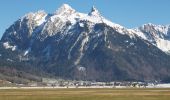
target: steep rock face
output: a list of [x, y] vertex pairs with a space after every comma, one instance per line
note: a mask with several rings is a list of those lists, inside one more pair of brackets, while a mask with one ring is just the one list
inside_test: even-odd
[[[34, 69], [34, 68], [38, 69], [42, 72], [48, 74], [52, 76], [70, 79], [93, 80], [103, 81], [122, 80], [140, 80], [144, 81], [149, 80], [162, 80], [170, 77], [170, 66], [169, 59], [170, 61], [170, 56], [163, 52], [161, 48], [159, 48], [155, 39], [156, 37], [168, 39], [168, 35], [163, 33], [159, 34], [155, 32], [154, 28], [147, 26], [142, 27], [136, 30], [127, 29], [117, 24], [113, 23], [102, 17], [98, 10], [94, 6], [89, 14], [85, 14], [77, 12], [66, 3], [53, 14], [46, 14], [43, 10], [35, 13], [30, 13], [26, 15], [22, 18], [17, 21], [7, 29], [3, 36], [1, 40], [1, 46], [12, 53], [15, 53], [15, 55], [7, 56], [8, 52], [5, 59], [9, 58], [18, 63], [23, 63], [27, 65], [32, 65], [28, 68]], [[152, 33], [157, 35], [150, 36]], [[23, 71], [27, 68], [23, 68], [21, 70]]]

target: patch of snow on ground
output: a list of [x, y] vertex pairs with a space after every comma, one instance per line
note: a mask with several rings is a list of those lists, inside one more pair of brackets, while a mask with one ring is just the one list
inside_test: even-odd
[[14, 35], [18, 34], [16, 32], [16, 31], [14, 31]]
[[160, 38], [158, 39], [157, 39], [156, 43], [158, 48], [159, 48], [164, 51], [167, 52], [170, 50], [170, 41], [169, 40], [165, 40]]
[[170, 88], [170, 84], [160, 84], [156, 85], [156, 87], [165, 88]]
[[17, 48], [17, 46], [13, 46], [12, 49], [12, 51], [15, 51]]
[[84, 24], [83, 23], [79, 23], [80, 27], [84, 27]]
[[10, 42], [4, 42], [3, 45], [5, 49], [12, 49], [12, 51], [15, 51], [17, 48], [17, 46], [12, 46], [8, 43]]
[[9, 42], [4, 42], [3, 45], [5, 48], [5, 49], [9, 49], [14, 47], [10, 45]]
[[128, 43], [130, 41], [126, 40], [125, 42]]
[[13, 62], [13, 60], [8, 58], [7, 61]]
[[131, 42], [130, 45], [131, 46], [132, 46], [136, 43]]
[[93, 49], [94, 50], [98, 45], [98, 43], [95, 43]]
[[85, 71], [86, 69], [87, 68], [80, 66], [82, 67], [77, 67], [79, 71]]
[[31, 48], [27, 49], [24, 53], [24, 57], [25, 56], [31, 51]]

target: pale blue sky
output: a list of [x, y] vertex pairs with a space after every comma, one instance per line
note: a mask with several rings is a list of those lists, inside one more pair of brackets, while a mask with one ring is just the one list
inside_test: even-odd
[[0, 0], [0, 37], [1, 37], [5, 30], [15, 21], [24, 15], [29, 12], [34, 12], [40, 10], [44, 10], [48, 13], [52, 13], [59, 8], [62, 4], [67, 3], [79, 12], [88, 13], [93, 5], [95, 5], [104, 17], [114, 22], [129, 28], [137, 27], [143, 24], [148, 23], [161, 24], [165, 25], [166, 24], [170, 24], [170, 0]]

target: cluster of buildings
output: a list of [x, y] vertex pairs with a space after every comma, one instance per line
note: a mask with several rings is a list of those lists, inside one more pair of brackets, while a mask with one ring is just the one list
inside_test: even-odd
[[0, 80], [0, 87], [8, 86], [12, 87], [10, 86], [19, 87], [28, 87], [32, 88], [36, 87], [39, 88], [37, 87], [54, 88], [162, 88], [167, 87], [165, 88], [170, 88], [170, 84], [165, 84], [161, 83], [154, 81], [156, 82], [132, 82], [124, 81], [120, 82], [116, 81], [110, 82], [104, 82], [88, 81], [81, 81], [71, 80], [55, 79], [44, 78], [43, 77], [42, 82], [30, 82], [26, 84], [15, 84], [8, 81]]
[[35, 87], [39, 86], [50, 87], [56, 87], [71, 88], [132, 88], [130, 87], [135, 88], [145, 88], [149, 86], [155, 86], [155, 84], [154, 83], [138, 82], [103, 82], [87, 81], [79, 81], [71, 80], [67, 80], [57, 79], [59, 80], [53, 79], [43, 78], [41, 83], [39, 83], [33, 82], [28, 84], [28, 86]]

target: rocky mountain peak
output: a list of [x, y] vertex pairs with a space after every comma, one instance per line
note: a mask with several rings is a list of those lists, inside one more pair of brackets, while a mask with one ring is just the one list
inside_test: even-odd
[[[39, 11], [34, 13], [30, 13], [18, 20], [6, 30], [0, 42], [0, 54], [2, 54], [0, 58], [0, 62], [1, 66], [5, 61], [7, 63], [2, 66], [9, 66], [9, 61], [13, 61], [9, 67], [13, 67], [14, 63], [16, 63], [16, 68], [23, 68], [23, 72], [27, 72], [28, 69], [30, 69], [30, 74], [33, 74], [33, 70], [40, 72], [41, 77], [43, 73], [46, 77], [46, 73], [55, 77], [64, 78], [64, 79], [85, 80], [110, 81], [119, 80], [161, 80], [162, 77], [166, 78], [170, 76], [170, 70], [168, 69], [170, 64], [170, 56], [164, 53], [170, 51], [170, 37], [162, 33], [170, 34], [169, 27], [167, 32], [163, 32], [167, 27], [157, 25], [149, 24], [142, 26], [135, 30], [126, 28], [120, 25], [113, 23], [101, 16], [98, 10], [93, 6], [90, 13], [86, 14], [77, 12], [68, 5], [64, 4], [53, 14], [47, 14], [43, 11]], [[23, 66], [19, 66], [20, 63]], [[20, 74], [16, 74], [17, 76]]]
[[76, 12], [72, 7], [67, 4], [63, 4], [55, 13], [55, 14], [65, 16], [66, 15], [70, 15]]
[[87, 15], [94, 16], [100, 16], [100, 13], [97, 8], [96, 9], [94, 5], [91, 9], [91, 12]]

